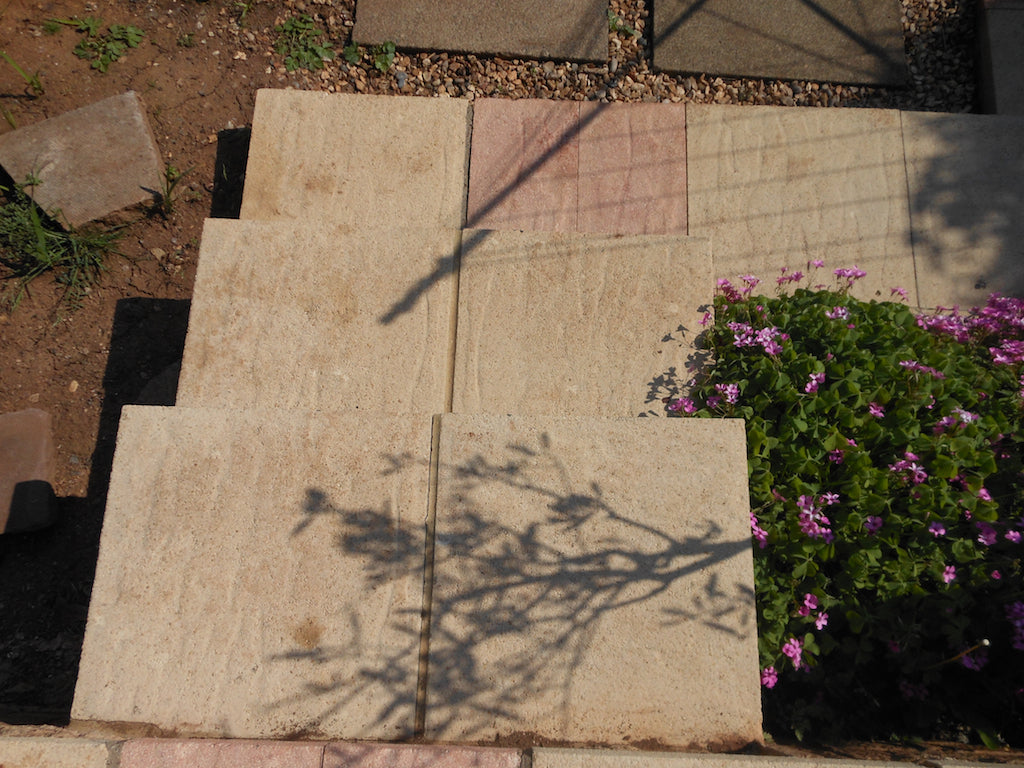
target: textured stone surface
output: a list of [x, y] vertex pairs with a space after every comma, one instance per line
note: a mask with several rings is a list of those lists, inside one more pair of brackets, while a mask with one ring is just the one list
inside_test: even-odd
[[989, 0], [979, 5], [979, 20], [978, 38], [979, 50], [979, 81], [981, 100], [985, 112], [1008, 115], [1024, 115], [1024, 63], [1020, 54], [1024, 47], [1024, 3], [1019, 0]]
[[474, 110], [467, 222], [472, 227], [630, 234], [686, 234], [686, 169], [685, 106], [681, 104], [579, 104], [571, 101], [482, 99], [475, 101]]
[[[916, 305], [914, 268], [899, 112], [888, 110], [839, 110], [691, 105], [687, 108], [689, 234], [713, 239], [716, 277], [733, 279], [748, 272], [768, 281], [779, 275], [780, 267], [812, 273], [810, 284], [832, 284], [834, 268], [858, 266], [869, 274], [854, 287], [855, 297], [888, 299], [893, 286], [906, 288], [910, 305]], [[807, 261], [823, 259], [826, 270], [807, 270]]]
[[651, 739], [667, 745], [735, 747], [761, 739], [761, 715], [746, 474], [732, 470], [745, 464], [744, 428], [741, 420], [593, 419], [448, 414], [441, 417], [426, 733], [427, 739], [488, 741], [496, 737], [521, 736], [619, 745]]
[[656, 68], [686, 72], [709, 72], [719, 75], [899, 85], [908, 76], [898, 0], [779, 0], [769, 3], [752, 3], [745, 0], [660, 0], [654, 6], [653, 33], [654, 48], [653, 61]]
[[292, 407], [335, 410], [355, 408], [399, 412], [445, 410], [449, 345], [452, 330], [453, 266], [460, 236], [458, 230], [331, 226], [321, 222], [259, 222], [210, 219], [205, 225], [176, 404], [207, 407]]
[[327, 744], [322, 768], [520, 768], [523, 753], [513, 749], [453, 746], [358, 744]]
[[324, 748], [322, 744], [263, 741], [216, 740], [141, 739], [126, 742], [123, 746], [119, 768], [323, 768], [322, 763]]
[[450, 0], [442, 4], [429, 0], [359, 0], [352, 40], [360, 44], [372, 45], [391, 41], [401, 47], [505, 55], [513, 57], [605, 61], [608, 54], [608, 1], [602, 0]]
[[615, 236], [560, 233], [466, 230], [463, 235], [453, 401], [454, 412], [481, 412], [634, 416], [652, 410], [663, 412], [661, 402], [654, 403], [651, 383], [671, 369], [682, 379], [687, 362], [700, 359], [694, 344], [704, 304], [713, 294], [709, 242], [681, 236]]
[[116, 750], [118, 745], [89, 739], [30, 737], [0, 738], [0, 766], [6, 768], [109, 768], [112, 750]]
[[1024, 117], [938, 114], [903, 112], [902, 117], [913, 232], [913, 245], [919, 289], [919, 305], [925, 307], [960, 305], [965, 307], [983, 305], [992, 291], [1015, 295], [1024, 291], [1024, 185]]
[[[532, 752], [533, 768], [646, 768], [650, 765], [654, 768], [864, 768], [864, 761], [814, 758], [795, 758], [717, 754], [691, 754], [551, 748], [535, 748]], [[911, 763], [889, 762], [872, 763], [868, 764], [889, 768], [910, 768]]]
[[44, 528], [52, 523], [56, 512], [53, 485], [55, 473], [55, 449], [52, 432], [52, 419], [49, 413], [36, 409], [29, 409], [0, 416], [0, 533], [13, 533]]
[[291, 90], [258, 90], [241, 211], [241, 219], [315, 219], [361, 226], [385, 225], [462, 227], [465, 215], [465, 187], [469, 154], [470, 103], [466, 100], [344, 94]]
[[422, 595], [423, 537], [430, 442], [430, 417], [392, 417], [354, 412], [236, 411], [128, 406], [122, 415], [72, 716], [75, 720], [147, 723], [182, 735], [280, 739], [301, 732], [308, 738], [398, 738], [412, 733]]
[[156, 201], [161, 185], [163, 167], [139, 97], [133, 92], [128, 92], [0, 136], [0, 165], [18, 184], [33, 175], [42, 183], [30, 189], [35, 200], [46, 212], [60, 211], [57, 221], [75, 227], [132, 205]]

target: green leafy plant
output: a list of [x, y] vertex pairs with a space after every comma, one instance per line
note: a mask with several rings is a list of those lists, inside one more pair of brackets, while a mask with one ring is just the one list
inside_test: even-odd
[[375, 68], [384, 74], [390, 69], [395, 57], [396, 48], [394, 43], [389, 40], [381, 44], [373, 46], [371, 50], [371, 57]]
[[237, 12], [236, 23], [240, 26], [244, 26], [247, 19], [248, 15], [252, 10], [255, 4], [255, 0], [246, 0], [243, 2], [235, 2], [234, 6]]
[[346, 61], [351, 64], [357, 64], [361, 59], [361, 52], [359, 47], [355, 43], [351, 43], [343, 48], [343, 56]]
[[137, 48], [146, 35], [144, 31], [132, 25], [110, 25], [105, 33], [100, 33], [103, 23], [102, 19], [89, 16], [83, 18], [75, 17], [64, 19], [53, 18], [47, 22], [54, 30], [62, 26], [71, 26], [85, 35], [74, 48], [75, 56], [91, 62], [92, 68], [104, 73], [108, 71], [110, 64], [120, 59], [131, 48]]
[[0, 58], [4, 59], [20, 76], [26, 84], [26, 92], [33, 98], [40, 96], [45, 92], [38, 72], [30, 74], [19, 65], [16, 62], [6, 51], [0, 50]]
[[176, 44], [178, 47], [189, 48], [194, 47], [195, 43], [194, 33], [181, 33], [176, 39]]
[[275, 44], [275, 50], [284, 57], [285, 66], [289, 72], [298, 69], [318, 70], [323, 68], [323, 62], [334, 58], [334, 51], [324, 44], [324, 32], [316, 27], [312, 18], [307, 13], [299, 16], [290, 18], [275, 28], [278, 38]]
[[55, 272], [57, 281], [65, 287], [64, 300], [72, 307], [77, 306], [90, 291], [105, 270], [104, 261], [114, 250], [114, 246], [120, 235], [119, 231], [86, 231], [64, 230], [56, 222], [59, 212], [44, 214], [34, 202], [29, 190], [39, 184], [39, 179], [30, 178], [12, 188], [0, 187], [5, 199], [0, 206], [0, 265], [5, 273], [4, 278], [13, 281], [14, 287], [6, 292], [5, 300], [13, 308], [21, 302], [32, 280], [47, 272]]
[[168, 164], [164, 170], [161, 181], [161, 187], [157, 204], [160, 211], [166, 216], [172, 215], [177, 198], [177, 187], [181, 180], [193, 170], [193, 167], [182, 171], [172, 164]]
[[641, 35], [637, 30], [620, 18], [619, 16], [609, 9], [608, 13], [609, 29], [613, 32], [622, 32], [637, 38]]
[[[856, 301], [848, 290], [865, 273], [854, 268], [837, 270], [835, 290], [796, 288], [790, 296], [752, 295], [758, 280], [746, 275], [740, 289], [723, 280], [704, 338], [715, 362], [685, 395], [666, 398], [670, 412], [693, 417], [739, 417], [746, 422], [760, 656], [768, 726], [804, 737], [887, 737], [895, 732], [935, 738], [967, 727], [992, 744], [1024, 735], [1024, 416], [1024, 301], [996, 297], [974, 314], [916, 315], [900, 303]], [[801, 285], [805, 275], [784, 270], [779, 285]]]

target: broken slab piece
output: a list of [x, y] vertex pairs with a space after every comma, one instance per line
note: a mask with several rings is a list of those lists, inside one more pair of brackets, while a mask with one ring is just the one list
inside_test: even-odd
[[72, 715], [74, 720], [147, 724], [173, 734], [237, 738], [371, 739], [392, 740], [412, 736], [416, 695], [431, 417], [391, 416], [355, 412], [245, 411], [129, 406], [123, 409]]
[[12, 533], [36, 530], [49, 526], [54, 520], [56, 508], [53, 486], [55, 471], [55, 449], [52, 432], [52, 419], [49, 413], [35, 408], [0, 416], [0, 533]]
[[154, 202], [159, 198], [164, 170], [141, 101], [136, 92], [125, 93], [8, 133], [0, 135], [0, 164], [16, 184], [34, 178], [40, 181], [27, 189], [37, 204], [63, 225], [73, 228], [137, 204]]

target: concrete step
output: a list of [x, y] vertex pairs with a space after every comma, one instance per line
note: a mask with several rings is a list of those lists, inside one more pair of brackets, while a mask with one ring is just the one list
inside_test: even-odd
[[664, 412], [657, 383], [669, 372], [684, 380], [704, 364], [706, 353], [695, 346], [703, 311], [709, 308], [714, 291], [709, 241], [702, 239], [668, 235], [619, 236], [570, 233], [466, 230], [463, 236], [452, 407], [455, 412], [629, 416]]
[[242, 219], [317, 219], [360, 226], [388, 225], [461, 227], [465, 219], [465, 188], [468, 162], [470, 111], [468, 100], [411, 98], [287, 90], [259, 90], [257, 94], [241, 212]]
[[[743, 425], [738, 421], [505, 417], [453, 414], [431, 417], [273, 410], [225, 410], [129, 406], [123, 411], [72, 718], [77, 721], [154, 726], [169, 734], [237, 738], [402, 739], [422, 730], [432, 739], [470, 742], [524, 733], [577, 742], [652, 738], [671, 745], [743, 744], [760, 739], [760, 702], [745, 475]], [[424, 593], [433, 611], [427, 664], [421, 621]], [[436, 556], [430, 553], [432, 513], [437, 514]]]
[[121, 421], [72, 716], [73, 720], [150, 724], [171, 733], [218, 737], [399, 739], [413, 734], [422, 603], [424, 532], [431, 437], [431, 417], [370, 415], [358, 412], [240, 411], [126, 406]]
[[178, 405], [238, 408], [263, 407], [441, 412], [447, 408], [449, 363], [455, 294], [455, 268], [460, 232], [442, 227], [387, 229], [330, 224], [320, 220], [282, 221], [208, 220], [204, 228], [177, 398]]
[[0, 738], [0, 766], [10, 768], [115, 768], [119, 765], [120, 743], [86, 738], [28, 737], [15, 737], [13, 738]]
[[739, 420], [602, 419], [451, 414], [441, 418], [426, 715], [426, 738], [444, 741], [488, 741], [513, 737], [617, 745], [633, 742], [696, 747], [736, 748], [762, 739], [759, 677], [748, 498], [745, 472], [745, 431]]

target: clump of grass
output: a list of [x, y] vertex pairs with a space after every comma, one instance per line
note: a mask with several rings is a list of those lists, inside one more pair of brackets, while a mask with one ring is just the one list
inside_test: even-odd
[[156, 207], [165, 217], [172, 216], [177, 199], [177, 187], [184, 177], [194, 169], [181, 170], [172, 164], [168, 164], [165, 168], [161, 182], [161, 187]]
[[57, 223], [59, 212], [47, 214], [40, 210], [29, 192], [39, 181], [29, 178], [25, 183], [0, 188], [4, 200], [0, 204], [0, 270], [3, 279], [13, 283], [3, 294], [3, 299], [12, 309], [17, 307], [34, 279], [48, 272], [53, 272], [58, 283], [64, 286], [64, 302], [72, 308], [77, 307], [106, 270], [104, 262], [107, 256], [116, 252], [113, 247], [120, 236], [119, 230], [95, 231], [64, 230]]
[[44, 89], [41, 82], [39, 72], [30, 74], [17, 63], [6, 51], [0, 50], [0, 58], [4, 59], [21, 77], [26, 85], [26, 93], [32, 98], [36, 98], [44, 93]]

